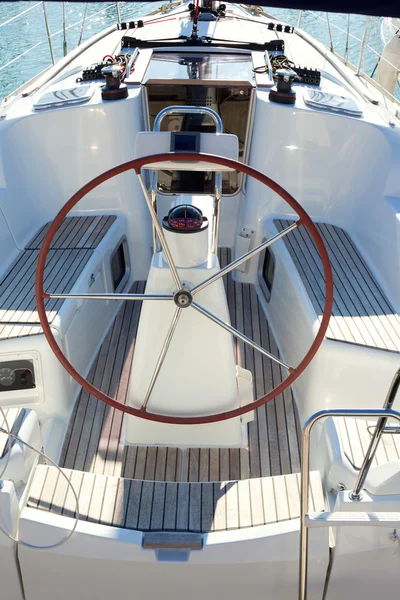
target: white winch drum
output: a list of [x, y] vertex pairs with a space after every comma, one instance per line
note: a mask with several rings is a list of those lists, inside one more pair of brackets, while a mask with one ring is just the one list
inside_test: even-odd
[[208, 220], [203, 214], [201, 210], [194, 206], [189, 204], [174, 206], [163, 220], [163, 227], [166, 240], [176, 266], [182, 268], [190, 268], [199, 266], [207, 262], [209, 249]]

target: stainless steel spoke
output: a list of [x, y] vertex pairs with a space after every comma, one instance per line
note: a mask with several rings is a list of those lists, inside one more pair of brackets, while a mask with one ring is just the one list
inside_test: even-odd
[[166, 241], [163, 230], [160, 224], [151, 199], [149, 195], [141, 175], [138, 173], [138, 178], [144, 194], [145, 198], [152, 220], [153, 226], [156, 231], [162, 247], [164, 254], [169, 266], [174, 280], [178, 290], [182, 289], [182, 285], [178, 273], [171, 254]]
[[249, 338], [234, 328], [230, 325], [208, 311], [193, 301], [192, 305], [196, 310], [208, 318], [239, 339], [264, 355], [277, 363], [289, 371], [291, 368], [278, 358], [270, 353], [262, 347], [257, 344]]
[[149, 386], [149, 387], [142, 405], [141, 409], [146, 410], [147, 405], [156, 382], [163, 363], [165, 359], [167, 353], [175, 331], [180, 316], [183, 309], [177, 307], [174, 314], [162, 348], [155, 367]]
[[298, 227], [298, 223], [297, 221], [271, 238], [267, 240], [231, 263], [217, 273], [206, 280], [192, 289], [191, 293], [194, 295], [209, 285], [213, 283], [234, 269], [260, 252], [291, 231]]
[[108, 300], [133, 300], [137, 301], [148, 300], [173, 300], [173, 296], [171, 295], [133, 294], [129, 294], [127, 293], [123, 294], [119, 293], [113, 294], [106, 293], [92, 294], [89, 293], [85, 294], [47, 294], [46, 297], [60, 299], [85, 299]]

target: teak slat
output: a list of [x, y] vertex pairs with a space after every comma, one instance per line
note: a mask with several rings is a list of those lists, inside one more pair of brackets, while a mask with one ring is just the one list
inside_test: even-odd
[[[86, 216], [67, 217], [62, 223], [53, 241], [47, 258], [44, 276], [44, 289], [50, 293], [69, 293], [73, 287], [92, 256], [94, 251], [107, 233], [116, 219], [114, 215], [84, 217]], [[36, 266], [41, 245], [49, 227], [47, 223], [34, 237], [0, 280], [0, 339], [5, 339], [35, 335], [42, 333], [36, 308], [35, 293], [35, 282]], [[64, 303], [64, 299], [46, 299], [45, 305], [49, 323], [53, 322]]]
[[[400, 352], [400, 319], [379, 285], [355, 244], [344, 230], [337, 226], [324, 223], [316, 224], [326, 246], [332, 266], [334, 283], [334, 301], [331, 319], [327, 337], [336, 340], [389, 351]], [[284, 237], [284, 243], [298, 271], [318, 318], [321, 318], [324, 301], [324, 278], [321, 260], [309, 233], [303, 226]], [[294, 221], [279, 219], [274, 222], [279, 232]]]
[[[179, 532], [204, 533], [262, 526], [267, 524], [300, 518], [300, 499], [299, 490], [300, 474], [213, 483], [166, 482], [140, 481], [63, 469], [79, 498], [79, 519], [115, 527], [140, 530], [146, 532]], [[56, 467], [39, 465], [32, 480], [27, 506], [73, 518], [75, 514], [75, 503], [71, 489]], [[325, 511], [325, 501], [319, 472], [315, 471], [310, 473], [310, 511], [321, 512]]]
[[[249, 448], [235, 449], [188, 449], [184, 451], [175, 448], [138, 447], [125, 447], [120, 439], [122, 427], [122, 415], [82, 391], [75, 408], [64, 444], [61, 464], [66, 467], [137, 479], [164, 481], [224, 481], [285, 474], [298, 471], [300, 462], [296, 415], [292, 393], [289, 389], [285, 394], [257, 410], [255, 420], [249, 424]], [[101, 347], [88, 378], [97, 387], [114, 396], [118, 392], [118, 401], [125, 402], [141, 307], [141, 302], [123, 304]], [[274, 354], [279, 355], [278, 349], [269, 327], [253, 286], [234, 283], [230, 275], [227, 279], [228, 301], [230, 308], [236, 307], [234, 325], [240, 322], [243, 331]], [[269, 390], [286, 376], [281, 368], [256, 352], [243, 353], [238, 346], [238, 358], [242, 365], [252, 371], [256, 398]], [[143, 293], [145, 282], [136, 282], [132, 288], [132, 292]], [[221, 259], [222, 265], [230, 260], [230, 253], [226, 248]], [[234, 292], [234, 296], [229, 296], [229, 290]]]
[[[300, 463], [296, 412], [292, 394], [289, 389], [284, 395], [257, 410], [255, 421], [249, 425], [249, 448], [235, 449], [188, 449], [145, 447], [124, 447], [121, 439], [122, 415], [82, 391], [76, 404], [66, 435], [61, 462], [78, 491], [80, 518], [112, 526], [156, 532], [185, 532], [202, 533], [257, 526], [298, 517], [300, 511], [297, 475]], [[125, 402], [141, 307], [141, 302], [123, 304], [107, 334], [90, 371], [89, 379], [95, 386]], [[232, 324], [274, 354], [280, 354], [253, 286], [235, 282], [229, 273], [225, 282]], [[28, 505], [72, 516], [75, 510], [71, 491], [56, 469], [40, 465], [34, 478]], [[237, 363], [252, 371], [256, 398], [260, 396], [279, 383], [286, 375], [280, 367], [235, 340]], [[57, 243], [69, 245], [86, 236], [85, 241], [95, 240], [105, 226], [104, 219], [95, 226], [87, 221], [65, 227]], [[324, 498], [318, 473], [313, 485], [316, 489], [311, 498]], [[230, 249], [223, 249], [219, 251], [221, 267], [230, 262]], [[142, 294], [145, 286], [144, 282], [136, 282], [132, 290]], [[320, 501], [317, 510], [324, 510]]]

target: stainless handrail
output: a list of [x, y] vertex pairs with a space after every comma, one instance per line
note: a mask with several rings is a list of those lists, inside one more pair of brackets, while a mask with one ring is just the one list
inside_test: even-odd
[[[353, 490], [350, 495], [351, 500], [361, 500], [361, 489], [363, 489], [365, 481], [369, 471], [388, 419], [387, 417], [383, 417], [378, 420], [368, 448], [361, 467]], [[400, 385], [400, 369], [398, 369], [392, 381], [384, 404], [383, 409], [392, 409], [394, 401]]]
[[223, 133], [223, 126], [222, 121], [220, 117], [213, 109], [205, 107], [189, 106], [183, 106], [175, 105], [167, 107], [159, 112], [154, 121], [153, 131], [159, 132], [160, 130], [161, 123], [166, 116], [174, 114], [206, 114], [210, 116], [215, 122], [216, 128], [217, 133]]
[[[159, 112], [155, 119], [153, 127], [153, 132], [159, 132], [163, 119], [167, 116], [181, 114], [204, 114], [210, 116], [214, 121], [216, 129], [216, 133], [223, 133], [223, 124], [219, 115], [212, 109], [207, 107], [193, 106], [185, 106], [173, 105], [165, 108]], [[220, 204], [222, 189], [222, 176], [221, 172], [216, 172], [215, 183], [215, 191], [214, 214], [212, 237], [212, 243], [211, 252], [216, 254], [218, 247], [218, 239], [220, 216]], [[156, 200], [157, 188], [156, 173], [154, 170], [151, 177], [151, 199], [153, 207], [156, 211]], [[153, 251], [157, 252], [157, 242], [156, 233], [153, 225]]]
[[[301, 508], [299, 574], [299, 600], [307, 600], [308, 551], [308, 529], [306, 523], [306, 517], [308, 513], [309, 479], [310, 447], [310, 439], [311, 431], [316, 422], [323, 418], [330, 417], [360, 417], [364, 418], [373, 417], [378, 417], [381, 419], [393, 418], [400, 422], [400, 412], [385, 408], [380, 409], [336, 409], [324, 410], [314, 413], [306, 422], [303, 429], [301, 476]], [[398, 386], [398, 380], [399, 372], [397, 372], [390, 389], [392, 389], [394, 382]], [[369, 470], [370, 463], [367, 464]]]

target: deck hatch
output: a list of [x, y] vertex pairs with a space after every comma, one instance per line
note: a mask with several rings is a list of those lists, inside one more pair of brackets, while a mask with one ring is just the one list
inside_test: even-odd
[[229, 82], [254, 85], [255, 77], [253, 71], [252, 59], [250, 54], [226, 53], [216, 53], [208, 54], [194, 53], [161, 52], [153, 54], [144, 79], [144, 83], [166, 83], [173, 80], [175, 84], [209, 84], [220, 85]]

